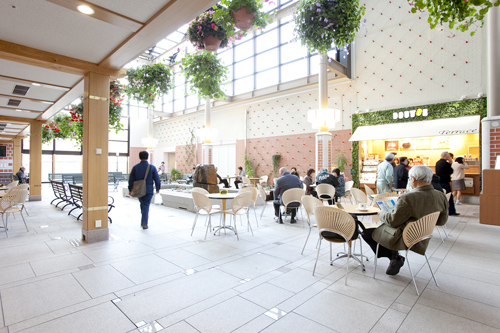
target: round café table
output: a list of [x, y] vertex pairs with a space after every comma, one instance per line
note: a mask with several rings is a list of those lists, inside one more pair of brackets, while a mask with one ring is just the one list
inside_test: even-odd
[[226, 221], [226, 217], [224, 212], [226, 209], [226, 201], [229, 200], [233, 199], [239, 194], [237, 193], [233, 193], [223, 194], [217, 193], [213, 193], [207, 195], [208, 198], [216, 200], [221, 200], [222, 202], [222, 207], [223, 221], [224, 221], [222, 226], [215, 227], [214, 230], [214, 235], [218, 230], [220, 235], [220, 229], [229, 229], [235, 232], [236, 234], [236, 232], [232, 226], [226, 226], [225, 221]]
[[228, 180], [228, 186], [231, 187], [231, 179], [235, 179], [238, 177], [233, 176], [231, 177], [223, 177], [223, 178]]
[[253, 182], [254, 186], [255, 188], [256, 186], [256, 184], [259, 179], [260, 181], [260, 178], [249, 178], [249, 180]]

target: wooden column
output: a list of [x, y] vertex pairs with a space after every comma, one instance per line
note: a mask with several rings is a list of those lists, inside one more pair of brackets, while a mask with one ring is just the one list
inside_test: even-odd
[[14, 138], [13, 141], [13, 173], [17, 173], [21, 166], [23, 166], [22, 161], [21, 138]]
[[42, 153], [42, 123], [39, 121], [32, 121], [30, 128], [30, 165], [29, 172], [30, 192], [29, 201], [41, 201], [41, 179], [42, 173], [41, 169]]
[[88, 243], [106, 240], [109, 238], [107, 206], [108, 204], [108, 138], [109, 116], [109, 76], [91, 72], [85, 75], [84, 84], [84, 90], [83, 117], [84, 121], [83, 132], [83, 208], [82, 239]]

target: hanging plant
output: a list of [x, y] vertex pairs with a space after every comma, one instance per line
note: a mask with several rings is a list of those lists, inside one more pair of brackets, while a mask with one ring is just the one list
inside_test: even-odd
[[[83, 102], [81, 101], [77, 104], [71, 105], [71, 109], [69, 109], [69, 113], [59, 113], [52, 118], [49, 124], [42, 126], [42, 142], [47, 143], [54, 139], [68, 139], [75, 140], [77, 145], [81, 145], [83, 138]], [[122, 103], [124, 99], [124, 86], [116, 81], [111, 81], [110, 86], [109, 115], [109, 123], [110, 131], [113, 130], [117, 133], [123, 129], [123, 125], [121, 122]]]
[[162, 95], [167, 93], [172, 88], [173, 78], [170, 68], [160, 63], [152, 65], [145, 65], [135, 69], [133, 68], [127, 69], [127, 74], [128, 84], [125, 89], [128, 96], [149, 106], [154, 106], [156, 100]]
[[[219, 7], [216, 11], [215, 16], [223, 18], [224, 26], [233, 26], [241, 30], [243, 33], [247, 30], [254, 26], [259, 29], [264, 29], [267, 25], [273, 21], [269, 13], [262, 11], [263, 7], [263, 2], [267, 2], [270, 0], [221, 0], [220, 3], [226, 7]], [[239, 39], [242, 34], [240, 33], [237, 39]], [[233, 34], [227, 33], [231, 36]]]
[[187, 55], [183, 58], [181, 68], [186, 78], [186, 81], [190, 81], [190, 88], [192, 92], [197, 93], [202, 99], [211, 99], [215, 98], [220, 99], [225, 99], [226, 95], [221, 88], [221, 85], [226, 82], [228, 69], [223, 64], [221, 60], [214, 53], [208, 52], [199, 52], [201, 53]]
[[272, 163], [273, 173], [275, 174], [279, 173], [278, 172], [279, 165], [282, 155], [278, 153], [279, 154], [272, 155]]
[[361, 19], [365, 12], [365, 7], [359, 5], [359, 0], [300, 0], [296, 8], [294, 15], [295, 26], [294, 33], [294, 38], [301, 41], [301, 44], [306, 46], [310, 53], [314, 53], [317, 51], [325, 54], [334, 47], [341, 48], [347, 48], [350, 43], [354, 41], [355, 35], [359, 29], [361, 24]]
[[464, 32], [468, 30], [472, 26], [476, 26], [476, 29], [469, 34], [473, 37], [478, 27], [482, 28], [484, 25], [484, 20], [485, 16], [491, 7], [500, 5], [500, 0], [493, 1], [485, 0], [473, 0], [469, 1], [465, 0], [408, 0], [410, 4], [413, 8], [411, 9], [412, 13], [417, 13], [417, 11], [425, 11], [429, 12], [429, 16], [428, 21], [430, 24], [431, 29], [433, 29], [438, 25], [448, 25], [449, 28]]
[[[232, 35], [234, 32], [234, 27], [230, 24], [224, 24], [223, 18], [214, 16], [215, 10], [210, 9], [197, 17], [189, 23], [188, 31], [187, 32], [189, 40], [197, 50], [215, 51], [219, 48], [225, 48], [228, 44], [228, 31]], [[213, 6], [217, 8], [223, 8], [221, 7]]]
[[257, 170], [260, 165], [260, 162], [255, 168], [255, 170], [253, 169], [251, 160], [247, 154], [245, 152], [244, 159], [244, 166], [246, 175], [251, 178], [255, 177], [256, 173]]

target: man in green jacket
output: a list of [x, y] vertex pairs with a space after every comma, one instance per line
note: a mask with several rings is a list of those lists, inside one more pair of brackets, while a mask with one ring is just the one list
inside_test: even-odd
[[[363, 233], [363, 238], [370, 246], [376, 254], [377, 244], [380, 244], [378, 253], [378, 257], [386, 257], [390, 259], [390, 264], [385, 274], [392, 275], [396, 275], [404, 264], [404, 257], [399, 255], [398, 250], [406, 250], [407, 248], [403, 241], [403, 230], [408, 224], [434, 212], [441, 212], [436, 225], [441, 226], [447, 222], [448, 218], [448, 202], [444, 193], [435, 190], [431, 184], [433, 173], [431, 169], [425, 166], [414, 166], [409, 173], [409, 184], [412, 190], [399, 196], [395, 206], [390, 212], [381, 211], [379, 217], [383, 224], [377, 228], [371, 229], [366, 229]], [[427, 240], [414, 245], [411, 251], [424, 255], [429, 241]]]

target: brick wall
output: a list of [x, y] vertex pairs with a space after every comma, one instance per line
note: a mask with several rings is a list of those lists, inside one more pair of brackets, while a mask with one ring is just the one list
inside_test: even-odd
[[129, 165], [130, 171], [129, 169], [129, 173], [135, 165], [140, 162], [139, 156], [139, 152], [145, 150], [147, 150], [147, 148], [143, 147], [130, 147]]
[[500, 156], [500, 128], [493, 128], [491, 129], [490, 130], [490, 167], [493, 168], [495, 167], [495, 164], [497, 156]]
[[0, 157], [0, 173], [8, 173], [12, 174], [13, 172], [13, 144], [2, 144], [2, 146], [6, 146], [6, 157]]

